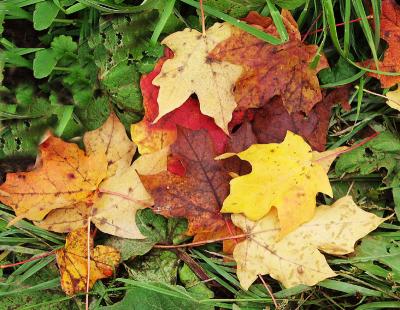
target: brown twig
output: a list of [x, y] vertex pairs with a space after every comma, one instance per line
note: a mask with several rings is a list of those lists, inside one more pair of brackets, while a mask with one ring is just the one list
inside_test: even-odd
[[262, 276], [262, 275], [259, 274], [258, 276], [261, 281], [262, 281], [263, 285], [266, 289], [272, 300], [276, 309], [278, 309], [278, 305], [276, 300], [270, 287], [265, 281]]
[[52, 255], [54, 255], [56, 250], [51, 250], [53, 251], [47, 252], [38, 256], [33, 257], [29, 259], [15, 263], [3, 265], [0, 265], [0, 269], [3, 269], [17, 266], [22, 265], [29, 262], [41, 259], [42, 258]]
[[199, 264], [187, 253], [184, 250], [180, 249], [174, 249], [173, 251], [177, 254], [180, 259], [187, 264], [190, 268], [203, 282], [207, 282], [211, 285], [215, 287], [219, 287], [220, 285], [214, 280], [210, 278]]
[[164, 245], [158, 244], [154, 245], [154, 248], [165, 249], [172, 249], [190, 247], [194, 247], [203, 245], [216, 242], [227, 240], [237, 239], [244, 238], [249, 236], [249, 234], [242, 234], [238, 235], [220, 238], [195, 242], [185, 244], [175, 245]]
[[314, 26], [318, 21], [321, 17], [322, 15], [322, 10], [310, 26], [306, 33], [305, 34], [302, 39], [302, 42], [304, 42], [311, 32], [312, 27], [314, 27]]
[[366, 138], [362, 141], [356, 144], [355, 144], [348, 148], [344, 150], [336, 152], [326, 156], [320, 158], [314, 161], [317, 162], [318, 162], [334, 156], [335, 157], [342, 154], [349, 152], [365, 144], [379, 135], [379, 132], [377, 132], [372, 135]]

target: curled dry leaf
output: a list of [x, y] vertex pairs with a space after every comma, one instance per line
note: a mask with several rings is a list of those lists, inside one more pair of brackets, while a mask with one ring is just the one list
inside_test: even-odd
[[[88, 237], [86, 228], [80, 228], [69, 233], [66, 239], [65, 247], [56, 252], [57, 263], [59, 267], [61, 276], [61, 284], [63, 289], [67, 295], [72, 295], [86, 291], [88, 272]], [[100, 279], [107, 278], [113, 275], [115, 268], [120, 263], [120, 253], [112, 247], [99, 245], [94, 248], [92, 236], [90, 239], [90, 261], [89, 288], [93, 287], [94, 283]]]
[[364, 211], [355, 204], [349, 195], [338, 200], [331, 206], [319, 206], [312, 220], [302, 225], [282, 239], [278, 240], [280, 224], [277, 213], [273, 211], [258, 221], [251, 221], [242, 215], [236, 214], [232, 215], [232, 221], [249, 235], [246, 240], [236, 246], [233, 255], [237, 263], [237, 274], [243, 288], [247, 290], [257, 277], [258, 274], [268, 274], [288, 288], [301, 284], [312, 286], [327, 278], [336, 276], [334, 272], [329, 266], [324, 257], [318, 250], [335, 255], [344, 255], [354, 251], [354, 243], [359, 239], [378, 227], [385, 219], [380, 218], [373, 214]]
[[[325, 56], [321, 56], [318, 67], [314, 69], [310, 65], [317, 53], [318, 46], [314, 45], [307, 45], [301, 42], [301, 38], [294, 19], [288, 11], [282, 9], [282, 18], [290, 38], [289, 42], [279, 45], [273, 45], [259, 39], [252, 35], [237, 28], [234, 28], [233, 34], [226, 40], [218, 44], [214, 50], [209, 54], [209, 58], [216, 61], [224, 61], [243, 66], [245, 71], [235, 85], [234, 95], [239, 109], [256, 108], [264, 105], [273, 97], [277, 95], [282, 98], [283, 105], [288, 112], [303, 112], [308, 114], [316, 103], [321, 101], [322, 97], [316, 72], [328, 66]], [[263, 31], [273, 35], [277, 35], [276, 28], [269, 18], [259, 18], [265, 20]], [[259, 22], [256, 18], [251, 18], [249, 22]]]
[[[384, 0], [382, 4], [380, 20], [380, 37], [387, 42], [388, 46], [384, 54], [383, 61], [379, 62], [378, 66], [380, 71], [393, 72], [400, 72], [400, 43], [399, 39], [400, 33], [400, 6], [396, 0]], [[374, 73], [368, 73], [368, 75], [378, 78], [380, 80], [382, 88], [389, 88], [400, 82], [400, 75], [395, 76], [381, 75]], [[376, 69], [375, 65], [373, 61], [369, 61], [364, 65], [369, 65], [373, 68]]]
[[158, 151], [163, 148], [170, 146], [176, 139], [177, 132], [176, 125], [194, 130], [205, 129], [209, 133], [214, 145], [215, 151], [219, 154], [224, 152], [228, 137], [214, 122], [212, 118], [201, 114], [198, 100], [193, 98], [189, 98], [179, 107], [165, 115], [154, 124], [153, 123], [159, 113], [157, 99], [159, 92], [159, 87], [152, 84], [155, 77], [159, 74], [164, 63], [170, 53], [166, 52], [167, 56], [159, 60], [153, 71], [146, 75], [142, 76], [140, 84], [143, 97], [143, 102], [145, 109], [145, 115], [142, 121], [131, 126], [131, 133], [133, 141], [138, 145], [139, 151], [142, 155]]
[[320, 192], [332, 196], [332, 191], [327, 174], [322, 165], [314, 162], [311, 148], [301, 137], [288, 131], [285, 140], [280, 144], [254, 144], [243, 152], [223, 155], [220, 158], [236, 155], [241, 159], [249, 162], [252, 167], [251, 173], [230, 180], [230, 193], [224, 202], [221, 212], [242, 213], [251, 220], [259, 220], [271, 211], [272, 207], [276, 208], [281, 227], [280, 236], [283, 237], [303, 223], [311, 219], [314, 215], [316, 204], [316, 195]]
[[181, 106], [191, 95], [195, 93], [199, 100], [201, 113], [212, 117], [217, 125], [222, 128], [224, 132], [228, 133], [228, 124], [232, 117], [232, 113], [236, 107], [235, 99], [232, 92], [233, 86], [242, 72], [242, 67], [234, 64], [223, 61], [215, 61], [208, 57], [209, 52], [219, 43], [230, 38], [234, 27], [227, 23], [216, 23], [209, 28], [204, 36], [199, 32], [193, 29], [186, 29], [172, 34], [165, 38], [162, 43], [168, 46], [174, 53], [174, 57], [166, 61], [163, 65], [160, 74], [153, 80], [153, 84], [160, 87], [157, 101], [159, 105], [159, 113], [154, 122], [160, 120], [163, 116]]
[[225, 228], [225, 220], [222, 214], [219, 213], [223, 201], [228, 193], [228, 186], [229, 176], [225, 171], [222, 162], [214, 160], [215, 154], [213, 150], [213, 146], [209, 136], [205, 130], [194, 131], [184, 128], [178, 127], [178, 136], [176, 141], [171, 147], [171, 152], [173, 156], [179, 158], [185, 167], [185, 172], [184, 176], [176, 175], [166, 171], [153, 175], [139, 175], [145, 187], [153, 197], [155, 202], [154, 211], [168, 217], [186, 217], [189, 221], [188, 235], [192, 235], [208, 233], [215, 233], [220, 230]]
[[[135, 146], [127, 137], [123, 126], [115, 115], [111, 115], [105, 124], [100, 128], [85, 134], [84, 143], [87, 150], [88, 156], [74, 144], [65, 142], [57, 138], [52, 137], [40, 146], [41, 156], [35, 169], [29, 172], [9, 174], [5, 183], [0, 188], [9, 194], [8, 198], [1, 196], [3, 202], [13, 207], [18, 216], [34, 220], [39, 227], [58, 232], [68, 232], [87, 225], [88, 216], [101, 231], [118, 236], [128, 238], [144, 238], [136, 226], [135, 217], [136, 211], [151, 205], [152, 199], [143, 187], [135, 170], [135, 165], [131, 165], [132, 156], [135, 151]], [[166, 159], [157, 159], [148, 163], [150, 170], [156, 173], [166, 169]], [[153, 158], [160, 156], [166, 157], [164, 150], [154, 154]], [[96, 181], [90, 181], [96, 175]]]

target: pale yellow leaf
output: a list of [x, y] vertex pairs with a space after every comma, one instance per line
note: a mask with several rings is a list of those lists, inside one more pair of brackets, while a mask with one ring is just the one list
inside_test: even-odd
[[226, 62], [213, 61], [207, 56], [217, 44], [229, 38], [232, 34], [233, 26], [227, 23], [216, 23], [208, 29], [205, 36], [193, 29], [186, 29], [172, 34], [165, 38], [162, 43], [168, 46], [174, 53], [174, 57], [165, 62], [159, 75], [153, 80], [153, 84], [160, 87], [158, 96], [159, 114], [154, 123], [168, 113], [181, 106], [191, 95], [195, 93], [199, 99], [201, 112], [213, 118], [218, 126], [228, 133], [228, 124], [232, 117], [232, 113], [236, 107], [236, 104], [233, 93], [233, 86], [240, 76], [242, 72], [242, 67]]
[[390, 107], [399, 111], [400, 111], [400, 90], [399, 86], [396, 90], [387, 92], [386, 97], [388, 98], [387, 103]]
[[136, 145], [130, 140], [126, 134], [125, 128], [114, 113], [112, 113], [105, 123], [97, 129], [92, 131], [86, 132], [83, 139], [87, 155], [106, 153], [108, 165], [107, 166], [107, 178], [125, 171], [131, 164], [132, 159], [136, 149]]
[[237, 263], [237, 274], [243, 288], [247, 289], [256, 279], [258, 274], [268, 274], [288, 288], [301, 284], [312, 286], [327, 278], [335, 276], [334, 272], [329, 266], [324, 256], [319, 250], [334, 255], [344, 255], [354, 251], [354, 243], [359, 239], [378, 227], [385, 219], [380, 218], [373, 214], [364, 211], [355, 204], [349, 195], [338, 200], [331, 206], [322, 206], [318, 207], [312, 220], [302, 225], [279, 241], [278, 239], [280, 228], [279, 221], [275, 210], [258, 221], [252, 221], [240, 214], [233, 214], [232, 219], [235, 225], [241, 228], [248, 236], [246, 240], [236, 246], [233, 255]]

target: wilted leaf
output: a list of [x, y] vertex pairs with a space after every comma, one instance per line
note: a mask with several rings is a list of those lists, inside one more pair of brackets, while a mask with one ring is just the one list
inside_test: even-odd
[[225, 199], [221, 212], [242, 213], [251, 220], [259, 220], [271, 211], [272, 206], [276, 208], [281, 228], [280, 236], [283, 237], [303, 223], [311, 219], [314, 215], [316, 204], [316, 196], [319, 191], [332, 197], [332, 191], [327, 174], [323, 166], [313, 161], [311, 149], [302, 138], [288, 131], [285, 140], [280, 144], [254, 144], [246, 150], [237, 154], [228, 154], [224, 156], [237, 155], [241, 159], [250, 162], [252, 169], [251, 173], [230, 180], [230, 195]]
[[[250, 123], [246, 121], [241, 126], [238, 130], [231, 134], [230, 137], [231, 138], [227, 147], [227, 152], [234, 153], [239, 153], [245, 150], [254, 144], [257, 144], [257, 138]], [[223, 161], [225, 169], [230, 173], [233, 173], [238, 176], [250, 173], [251, 171], [251, 165], [247, 162], [239, 159], [239, 158], [235, 156], [226, 159]]]
[[325, 150], [326, 141], [331, 113], [331, 108], [334, 104], [339, 103], [343, 105], [348, 104], [349, 92], [349, 88], [339, 88], [330, 93], [320, 102], [314, 106], [307, 116], [301, 112], [288, 113], [283, 105], [282, 99], [278, 97], [274, 97], [260, 109], [254, 111], [253, 127], [258, 143], [270, 143], [274, 142], [279, 143], [283, 141], [288, 130], [293, 132], [303, 137], [314, 150], [321, 151]]
[[[387, 42], [388, 46], [384, 54], [383, 61], [379, 62], [379, 71], [396, 72], [400, 72], [400, 63], [399, 59], [400, 55], [399, 42], [398, 38], [400, 34], [400, 6], [396, 0], [387, 0], [382, 2], [380, 21], [380, 37]], [[378, 78], [381, 82], [382, 88], [389, 88], [400, 82], [400, 75], [395, 76], [381, 75], [373, 73], [368, 73], [368, 75]], [[368, 61], [366, 65], [370, 64], [373, 69], [377, 69], [373, 61]]]
[[[316, 73], [327, 65], [326, 59], [322, 56], [316, 69], [310, 67], [311, 62], [316, 55], [318, 46], [314, 45], [307, 45], [301, 42], [301, 38], [295, 21], [288, 11], [282, 10], [282, 18], [290, 38], [289, 42], [279, 45], [273, 45], [263, 41], [248, 33], [236, 28], [228, 39], [218, 44], [214, 50], [209, 54], [210, 58], [216, 61], [225, 61], [239, 65], [244, 66], [244, 72], [235, 84], [234, 94], [239, 109], [256, 108], [264, 105], [273, 97], [277, 95], [281, 97], [285, 108], [289, 113], [296, 112], [304, 112], [308, 114], [316, 103], [322, 100], [322, 97]], [[277, 35], [277, 31], [271, 19], [264, 17], [257, 17], [254, 12], [244, 20], [250, 23], [256, 20], [259, 23], [263, 22], [263, 31], [273, 35]]]
[[338, 200], [331, 206], [319, 206], [312, 220], [302, 225], [279, 241], [278, 240], [280, 226], [277, 214], [274, 210], [258, 221], [254, 222], [241, 215], [236, 214], [232, 215], [233, 222], [249, 234], [247, 240], [236, 246], [233, 255], [238, 264], [237, 274], [243, 288], [248, 289], [257, 277], [258, 274], [267, 274], [281, 282], [284, 286], [289, 288], [301, 284], [312, 286], [327, 278], [336, 276], [327, 263], [324, 257], [318, 250], [335, 255], [344, 255], [354, 251], [354, 243], [374, 229], [385, 220], [371, 213], [365, 212], [355, 204], [349, 195]]
[[[88, 251], [87, 228], [80, 228], [69, 233], [66, 239], [65, 248], [56, 251], [57, 259], [57, 263], [60, 269], [61, 277], [61, 284], [63, 289], [67, 295], [73, 295], [77, 293], [86, 291], [86, 287], [88, 272]], [[120, 254], [115, 248], [99, 245], [94, 248], [92, 237], [90, 240], [90, 263], [89, 284], [89, 288], [91, 288], [97, 280], [112, 276], [115, 268], [118, 264], [120, 260]]]
[[145, 114], [144, 119], [140, 122], [132, 125], [131, 130], [133, 140], [138, 146], [140, 154], [152, 153], [170, 145], [176, 140], [177, 133], [176, 128], [177, 125], [194, 130], [204, 129], [208, 131], [213, 141], [216, 153], [223, 153], [228, 138], [225, 134], [214, 122], [212, 118], [201, 114], [198, 101], [192, 98], [188, 98], [183, 105], [159, 119], [155, 124], [152, 124], [158, 114], [158, 106], [157, 99], [160, 88], [151, 83], [160, 72], [162, 66], [168, 57], [172, 57], [171, 53], [167, 51], [166, 56], [159, 61], [153, 71], [146, 75], [142, 76], [140, 83], [143, 97], [143, 102], [145, 109]]
[[159, 105], [159, 113], [155, 121], [156, 122], [163, 116], [179, 107], [195, 92], [200, 102], [200, 109], [203, 114], [212, 117], [217, 125], [228, 133], [228, 124], [232, 117], [232, 112], [236, 108], [236, 104], [232, 90], [234, 84], [239, 77], [242, 71], [240, 66], [220, 61], [214, 61], [208, 57], [209, 52], [219, 43], [229, 38], [233, 32], [233, 26], [227, 23], [215, 23], [212, 27], [208, 29], [205, 36], [193, 29], [187, 29], [171, 34], [161, 42], [167, 46], [174, 52], [174, 57], [166, 61], [163, 65], [160, 74], [153, 80], [153, 84], [160, 87], [157, 100]]
[[187, 173], [183, 176], [179, 176], [166, 171], [155, 175], [140, 176], [145, 187], [153, 197], [155, 202], [154, 211], [168, 217], [186, 217], [189, 221], [188, 235], [193, 235], [201, 233], [214, 232], [225, 227], [224, 217], [219, 212], [223, 201], [228, 193], [228, 184], [229, 176], [224, 170], [222, 163], [214, 160], [215, 155], [212, 143], [208, 135], [204, 130], [194, 131], [178, 127], [178, 136], [176, 141], [171, 147], [171, 153], [182, 161]]

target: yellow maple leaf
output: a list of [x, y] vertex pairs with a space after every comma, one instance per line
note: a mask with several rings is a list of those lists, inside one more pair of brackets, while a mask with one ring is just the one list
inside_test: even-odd
[[[288, 131], [284, 141], [280, 144], [275, 143], [267, 144], [254, 144], [244, 151], [237, 154], [240, 159], [248, 161], [252, 166], [252, 172], [246, 175], [237, 177], [230, 181], [230, 193], [223, 203], [221, 212], [242, 213], [251, 220], [257, 220], [269, 213], [272, 207], [276, 207], [281, 227], [281, 237], [292, 231], [300, 225], [313, 217], [316, 205], [316, 195], [320, 192], [332, 196], [332, 191], [325, 167], [317, 162], [313, 162], [313, 155], [310, 146], [299, 136]], [[218, 159], [225, 158], [236, 154], [224, 154]]]
[[[69, 233], [66, 239], [65, 247], [56, 251], [57, 263], [59, 267], [61, 276], [61, 284], [63, 289], [67, 295], [73, 295], [80, 292], [85, 292], [87, 283], [88, 273], [88, 251], [87, 228], [80, 228]], [[89, 285], [90, 289], [97, 280], [109, 277], [113, 274], [115, 267], [120, 262], [120, 253], [112, 247], [99, 245], [93, 249], [93, 239], [90, 237], [90, 262]]]
[[337, 201], [331, 206], [319, 206], [312, 220], [302, 225], [279, 241], [277, 239], [280, 228], [277, 214], [275, 210], [258, 221], [252, 221], [240, 214], [232, 214], [233, 223], [249, 235], [246, 240], [237, 245], [234, 250], [233, 256], [237, 263], [237, 274], [243, 288], [247, 290], [257, 277], [258, 274], [268, 274], [288, 288], [301, 284], [312, 286], [325, 279], [336, 275], [326, 261], [324, 256], [318, 250], [335, 255], [343, 255], [353, 252], [355, 242], [376, 228], [385, 220], [373, 214], [364, 211], [356, 205], [350, 196], [345, 196]]
[[162, 117], [180, 106], [195, 92], [200, 102], [200, 109], [202, 113], [213, 118], [218, 126], [228, 133], [227, 126], [232, 117], [232, 113], [236, 107], [236, 104], [233, 93], [233, 86], [242, 73], [242, 67], [226, 62], [212, 61], [208, 56], [209, 52], [219, 43], [229, 38], [232, 33], [233, 26], [227, 23], [216, 23], [208, 29], [205, 36], [193, 29], [186, 29], [172, 34], [165, 38], [161, 43], [168, 46], [174, 53], [174, 57], [168, 60], [164, 63], [160, 73], [153, 81], [153, 84], [161, 88], [158, 95], [159, 113], [154, 122], [156, 122]]

